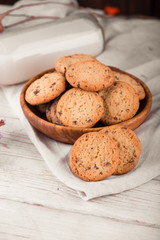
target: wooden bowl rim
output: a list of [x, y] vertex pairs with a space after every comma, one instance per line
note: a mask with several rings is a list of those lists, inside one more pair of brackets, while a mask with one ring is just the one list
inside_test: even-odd
[[[54, 129], [54, 128], [59, 129], [63, 129], [69, 131], [75, 132], [79, 131], [86, 132], [95, 131], [99, 131], [105, 127], [109, 127], [113, 126], [113, 125], [109, 125], [100, 127], [84, 128], [80, 127], [75, 127], [63, 126], [52, 123], [38, 116], [33, 112], [31, 110], [28, 106], [27, 104], [28, 104], [25, 100], [25, 93], [30, 84], [40, 77], [46, 73], [52, 72], [56, 69], [52, 68], [51, 68], [40, 73], [28, 80], [22, 89], [20, 96], [20, 102], [22, 109], [25, 115], [27, 115], [25, 113], [28, 112], [28, 114], [34, 118], [41, 120], [41, 121], [45, 126], [49, 126]], [[120, 123], [114, 124], [115, 125], [123, 125], [132, 122], [134, 118], [134, 122], [140, 118], [144, 113], [146, 110], [146, 114], [147, 116], [149, 112], [152, 104], [152, 96], [150, 91], [146, 84], [141, 80], [133, 75], [125, 71], [121, 70], [118, 68], [112, 66], [108, 66], [113, 70], [122, 73], [126, 74], [134, 79], [139, 82], [140, 82], [143, 87], [145, 91], [146, 97], [145, 95], [146, 100], [146, 104], [142, 111], [141, 111], [132, 118], [128, 120], [124, 121]]]

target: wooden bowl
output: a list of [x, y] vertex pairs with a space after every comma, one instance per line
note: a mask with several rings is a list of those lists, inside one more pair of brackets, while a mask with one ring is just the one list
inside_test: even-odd
[[[52, 72], [55, 69], [49, 69], [35, 76], [28, 81], [23, 88], [20, 97], [20, 101], [22, 109], [26, 117], [32, 126], [33, 126], [38, 130], [50, 138], [60, 142], [71, 144], [73, 144], [76, 140], [78, 138], [83, 134], [87, 132], [98, 131], [104, 128], [106, 126], [101, 125], [97, 125], [97, 127], [87, 128], [75, 128], [57, 125], [49, 122], [46, 120], [45, 116], [42, 115], [37, 111], [35, 106], [32, 106], [25, 101], [25, 94], [26, 90], [31, 83], [46, 73]], [[133, 118], [118, 124], [116, 125], [119, 125], [127, 127], [133, 130], [135, 129], [144, 121], [148, 114], [150, 110], [152, 103], [152, 96], [150, 91], [148, 87], [141, 80], [134, 76], [121, 70], [114, 67], [109, 67], [113, 70], [119, 72], [124, 73], [130, 76], [139, 82], [140, 82], [143, 87], [145, 91], [146, 95], [145, 99], [141, 100], [139, 109], [137, 113]]]

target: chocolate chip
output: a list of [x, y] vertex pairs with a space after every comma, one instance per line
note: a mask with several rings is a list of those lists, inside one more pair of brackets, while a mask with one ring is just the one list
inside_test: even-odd
[[49, 88], [51, 88], [57, 83], [55, 82], [51, 84]]
[[92, 167], [88, 167], [84, 170], [90, 170], [91, 168]]
[[98, 103], [98, 108], [102, 108], [103, 106], [99, 104]]
[[36, 95], [41, 91], [37, 89], [34, 91], [32, 92]]
[[77, 85], [77, 88], [81, 87], [80, 86], [79, 82]]
[[116, 117], [114, 117], [114, 120], [118, 120], [118, 118]]
[[108, 162], [104, 165], [109, 168], [111, 167], [111, 163]]
[[94, 168], [95, 169], [97, 169], [95, 170], [99, 169], [95, 163]]
[[85, 121], [88, 123], [93, 122], [91, 121], [93, 120], [89, 119]]
[[134, 158], [132, 157], [129, 161], [129, 163], [133, 163], [134, 162]]
[[76, 126], [77, 122], [78, 121], [73, 121], [73, 125], [74, 123]]

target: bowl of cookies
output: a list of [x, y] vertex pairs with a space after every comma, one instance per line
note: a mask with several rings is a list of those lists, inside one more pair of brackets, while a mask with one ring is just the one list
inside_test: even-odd
[[42, 72], [31, 78], [24, 86], [21, 92], [20, 101], [22, 109], [26, 117], [32, 126], [50, 138], [60, 142], [72, 144], [82, 135], [91, 132], [97, 132], [109, 127], [120, 126], [126, 127], [132, 130], [136, 129], [146, 118], [150, 110], [152, 103], [152, 97], [149, 88], [138, 78], [130, 74], [115, 67], [104, 65], [95, 58], [89, 55], [81, 54], [74, 54], [70, 56], [65, 56], [57, 59], [54, 68]]

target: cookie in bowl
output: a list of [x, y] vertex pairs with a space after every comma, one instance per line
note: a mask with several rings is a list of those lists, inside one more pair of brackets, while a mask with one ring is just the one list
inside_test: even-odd
[[58, 125], [63, 125], [63, 124], [57, 116], [57, 105], [60, 98], [60, 96], [58, 97], [49, 103], [48, 103], [45, 113], [46, 113], [46, 117], [48, 121]]
[[139, 97], [139, 100], [143, 100], [145, 97], [145, 91], [143, 87], [140, 82], [137, 81], [137, 80], [130, 76], [126, 74], [115, 71], [113, 71], [113, 73], [115, 77], [115, 81], [120, 81], [125, 82], [131, 85], [136, 91]]
[[34, 81], [27, 89], [25, 95], [25, 99], [29, 104], [34, 105], [38, 105], [46, 103], [54, 99], [58, 96], [63, 92], [65, 91], [66, 87], [66, 82], [65, 78], [62, 74], [55, 71], [52, 71], [54, 72], [44, 74], [44, 75]]
[[125, 82], [117, 81], [111, 87], [106, 89], [99, 92], [99, 94], [102, 98], [104, 102], [104, 112], [102, 116], [101, 120], [104, 125], [111, 125], [126, 121], [127, 120], [132, 118], [137, 112], [139, 108], [139, 98], [134, 88]]
[[55, 68], [57, 72], [61, 72], [61, 73], [65, 74], [68, 69], [72, 64], [83, 61], [91, 60], [95, 60], [97, 59], [91, 56], [92, 55], [82, 54], [72, 54], [74, 55], [64, 56], [58, 59], [57, 60], [55, 64]]
[[111, 69], [107, 66], [103, 64], [98, 61], [94, 61], [90, 60], [91, 61], [84, 61], [76, 63], [71, 65], [66, 72], [66, 79], [73, 87], [80, 88], [86, 91], [99, 91], [105, 89], [109, 87], [114, 83], [115, 79]]
[[95, 92], [91, 92], [85, 91], [81, 89], [76, 88], [72, 88], [64, 93], [59, 100], [57, 106], [57, 116], [60, 120], [65, 126], [75, 127], [88, 128], [93, 127], [100, 119], [103, 113], [104, 109], [103, 105], [103, 101], [99, 94]]

